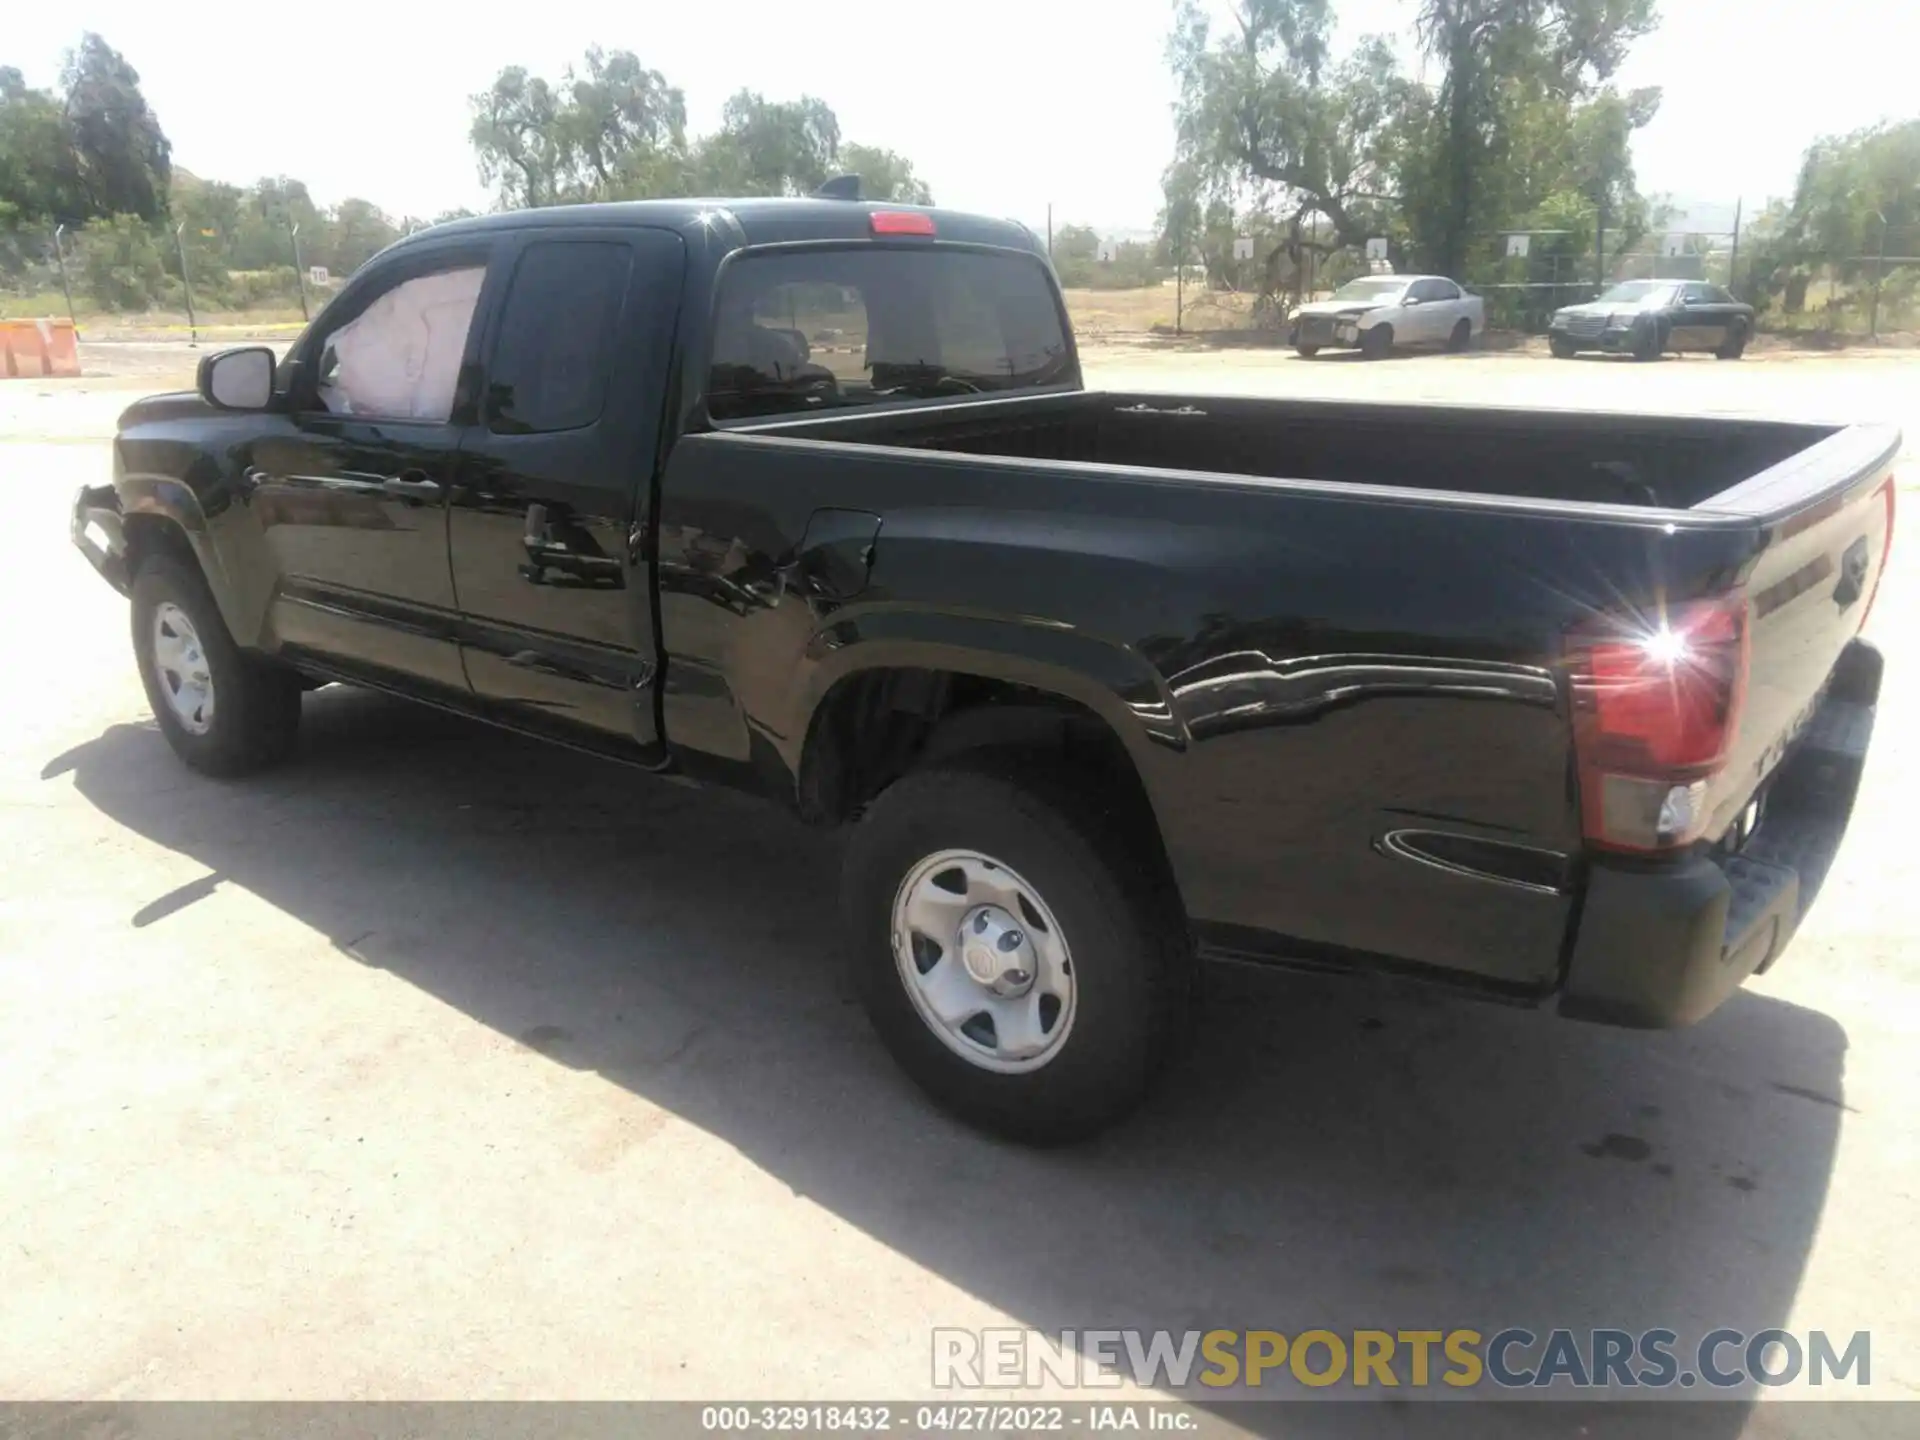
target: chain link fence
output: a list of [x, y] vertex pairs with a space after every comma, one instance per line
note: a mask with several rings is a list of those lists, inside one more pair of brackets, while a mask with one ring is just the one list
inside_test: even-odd
[[1758, 310], [1761, 330], [1834, 342], [1912, 338], [1920, 325], [1920, 226], [1884, 226], [1870, 222], [1862, 235], [1826, 244], [1767, 233], [1765, 229], [1650, 233], [1622, 246], [1609, 242], [1603, 256], [1596, 235], [1556, 231], [1510, 232], [1481, 238], [1464, 282], [1487, 299], [1491, 325], [1539, 334], [1556, 308], [1593, 299], [1606, 285], [1631, 280], [1701, 281], [1723, 287]]
[[236, 323], [262, 327], [299, 324], [322, 305], [345, 277], [303, 263], [295, 268], [293, 237], [287, 237], [285, 261], [238, 268], [229, 259], [230, 246], [216, 233], [188, 233], [187, 228], [117, 217], [81, 228], [0, 231], [0, 318], [72, 317], [83, 328], [180, 329]]

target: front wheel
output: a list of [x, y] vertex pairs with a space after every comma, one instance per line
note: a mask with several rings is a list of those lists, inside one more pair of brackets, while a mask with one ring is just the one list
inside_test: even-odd
[[1555, 359], [1573, 359], [1578, 353], [1577, 347], [1572, 340], [1553, 335], [1549, 340], [1550, 352]]
[[1390, 325], [1380, 324], [1362, 333], [1360, 347], [1363, 358], [1370, 360], [1384, 359], [1391, 350], [1393, 343], [1393, 332]]
[[1314, 344], [1296, 343], [1294, 347], [1299, 357], [1311, 359], [1319, 353], [1320, 346]]
[[137, 665], [159, 728], [178, 757], [193, 768], [212, 775], [235, 776], [276, 763], [290, 753], [296, 741], [303, 689], [297, 673], [241, 651], [232, 639], [199, 572], [161, 554], [143, 562], [132, 584], [131, 626]]
[[1633, 358], [1637, 361], [1645, 363], [1659, 359], [1665, 348], [1665, 337], [1656, 326], [1649, 325], [1634, 339], [1631, 350]]
[[843, 878], [843, 904], [856, 981], [872, 1024], [896, 1062], [943, 1107], [971, 1124], [1024, 1142], [1057, 1143], [1084, 1138], [1126, 1114], [1145, 1094], [1185, 1026], [1192, 970], [1185, 927], [1151, 869], [1112, 837], [1120, 830], [1095, 802], [1042, 776], [1001, 773], [976, 764], [926, 769], [894, 783], [870, 806], [849, 843]]

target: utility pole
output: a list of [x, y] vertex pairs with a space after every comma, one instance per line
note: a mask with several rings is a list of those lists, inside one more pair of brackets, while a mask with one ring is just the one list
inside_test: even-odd
[[197, 323], [191, 290], [190, 270], [184, 245], [183, 234], [186, 222], [182, 220], [175, 228], [176, 247], [181, 270], [186, 307], [189, 320], [190, 334], [190, 348], [197, 347]]
[[1871, 307], [1870, 337], [1876, 341], [1878, 337], [1878, 317], [1880, 306], [1887, 240], [1888, 222], [1883, 212], [1875, 211], [1881, 227]]
[[74, 325], [76, 340], [80, 338], [79, 329], [72, 299], [68, 271], [65, 259], [62, 239], [66, 227], [64, 223], [55, 227], [53, 234], [54, 248], [70, 322]]
[[1743, 208], [1743, 198], [1736, 200], [1736, 211], [1733, 230], [1728, 279], [1728, 291], [1734, 292], [1737, 279], [1737, 265]]
[[1604, 188], [1599, 194], [1597, 202], [1596, 282], [1596, 297], [1606, 290], [1605, 240], [1606, 201]]
[[298, 243], [299, 225], [292, 220], [290, 208], [287, 215], [294, 264], [304, 320], [311, 320], [305, 272], [303, 267]]

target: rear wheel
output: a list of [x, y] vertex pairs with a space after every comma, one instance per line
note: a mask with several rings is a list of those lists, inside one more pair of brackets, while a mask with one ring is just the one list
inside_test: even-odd
[[1314, 358], [1319, 352], [1320, 347], [1314, 344], [1296, 343], [1294, 347], [1297, 354], [1303, 358]]
[[1124, 1115], [1143, 1097], [1184, 1029], [1193, 973], [1185, 927], [1152, 868], [1130, 852], [1094, 802], [1038, 773], [1003, 771], [974, 760], [913, 773], [882, 792], [854, 831], [844, 866], [843, 903], [857, 985], [877, 1034], [903, 1069], [943, 1107], [972, 1124], [1021, 1141], [1052, 1144], [1086, 1137]]
[[1453, 327], [1447, 343], [1447, 350], [1451, 353], [1462, 353], [1468, 350], [1472, 343], [1472, 324], [1467, 318], [1460, 318]]
[[270, 765], [288, 756], [297, 739], [302, 683], [297, 673], [241, 651], [234, 643], [199, 572], [167, 555], [157, 555], [142, 563], [132, 585], [132, 638], [139, 671], [158, 725], [177, 756], [193, 768], [212, 775], [235, 776]]
[[1363, 357], [1370, 360], [1378, 360], [1386, 357], [1391, 350], [1393, 343], [1393, 332], [1390, 325], [1381, 324], [1361, 333], [1360, 348]]
[[1715, 352], [1716, 358], [1724, 360], [1741, 360], [1750, 335], [1745, 325], [1737, 325], [1730, 330], [1726, 340]]
[[1570, 359], [1575, 357], [1577, 353], [1577, 347], [1572, 340], [1557, 336], [1551, 336], [1549, 340], [1550, 350], [1553, 357], [1559, 359]]

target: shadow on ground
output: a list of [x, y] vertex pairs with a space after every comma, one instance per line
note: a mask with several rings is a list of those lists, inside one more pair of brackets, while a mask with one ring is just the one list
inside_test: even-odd
[[[302, 755], [288, 768], [241, 786], [184, 773], [151, 726], [120, 725], [47, 764], [114, 821], [202, 863], [211, 874], [141, 905], [128, 925], [158, 924], [221, 885], [240, 886], [334, 939], [343, 963], [379, 966], [561, 1064], [597, 1072], [723, 1139], [782, 1181], [893, 1249], [1039, 1330], [1148, 1329], [1671, 1328], [1688, 1341], [1719, 1325], [1754, 1332], [1785, 1322], [1822, 1206], [1839, 1124], [1845, 1033], [1826, 1016], [1746, 993], [1692, 1031], [1651, 1035], [1610, 1031], [1396, 986], [1227, 971], [1212, 974], [1196, 1050], [1144, 1112], [1095, 1144], [1067, 1152], [1032, 1153], [978, 1137], [931, 1110], [880, 1052], [840, 975], [836, 952], [836, 843], [755, 802], [682, 787], [396, 701], [333, 688], [309, 697]], [[1406, 1434], [1407, 1405], [1275, 1407], [1270, 1429], [1303, 1435]], [[1447, 1407], [1471, 1435], [1617, 1433], [1569, 1407]], [[1638, 1418], [1618, 1434], [1738, 1435], [1746, 1408], [1693, 1406]]]

